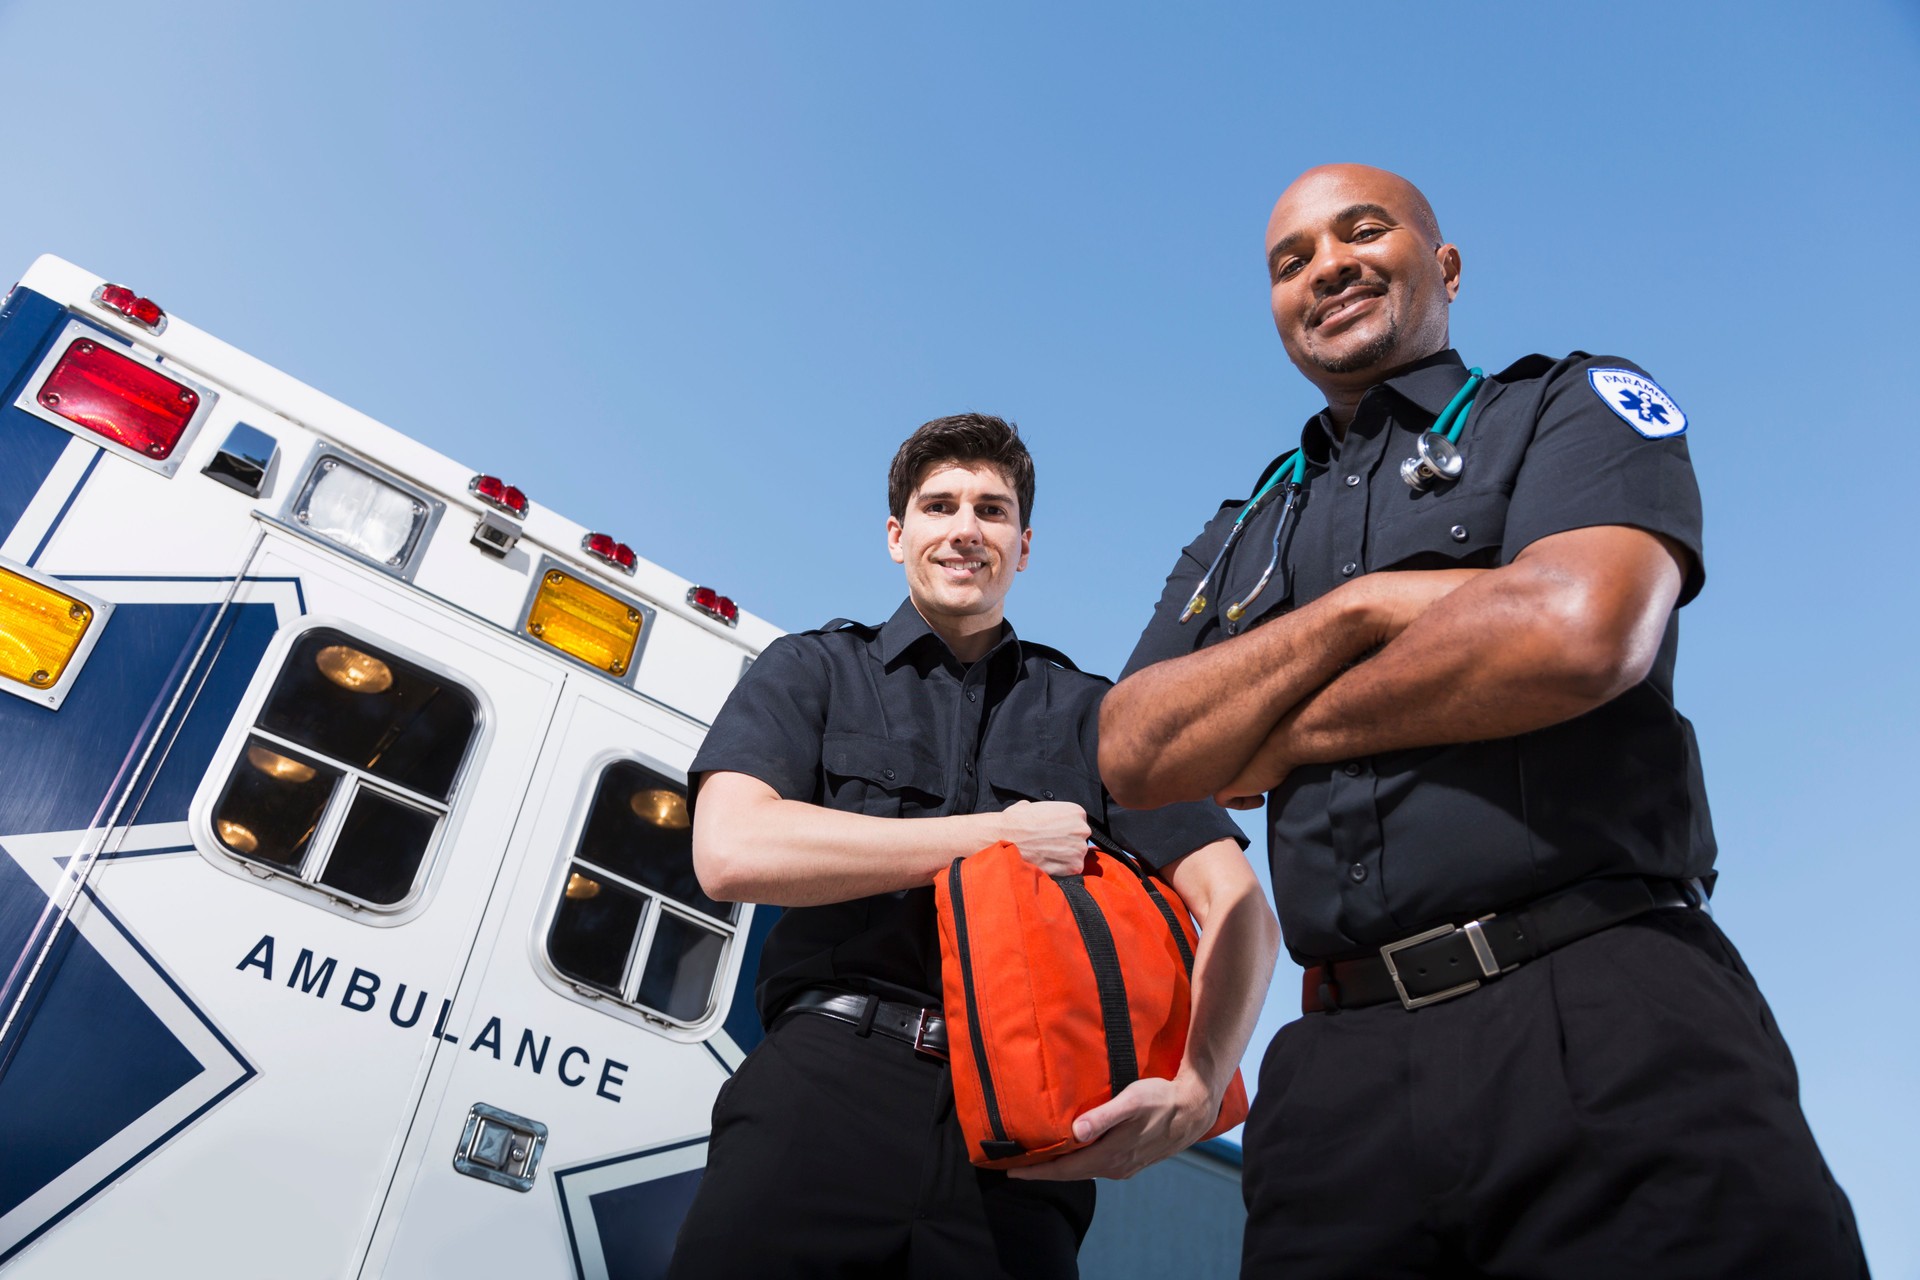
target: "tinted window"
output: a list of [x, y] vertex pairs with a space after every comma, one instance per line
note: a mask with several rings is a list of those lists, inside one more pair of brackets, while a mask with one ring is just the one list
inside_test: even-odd
[[315, 885], [352, 903], [378, 908], [405, 903], [424, 878], [457, 779], [476, 735], [478, 706], [470, 692], [421, 666], [333, 628], [316, 628], [294, 641], [212, 811], [213, 836], [227, 852], [254, 865]]
[[606, 994], [658, 1020], [690, 1025], [711, 1013], [740, 906], [716, 902], [700, 890], [692, 865], [691, 826], [683, 785], [630, 760], [610, 764], [596, 781], [578, 843], [568, 862], [547, 935], [547, 953], [555, 970], [576, 984]]
[[476, 709], [470, 695], [430, 671], [324, 627], [307, 633], [293, 648], [259, 719], [260, 728], [443, 803], [448, 797], [475, 726]]

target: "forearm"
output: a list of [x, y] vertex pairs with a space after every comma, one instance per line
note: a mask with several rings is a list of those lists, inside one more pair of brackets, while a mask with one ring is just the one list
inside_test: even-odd
[[1196, 951], [1189, 1038], [1179, 1074], [1191, 1077], [1207, 1089], [1209, 1126], [1252, 1037], [1271, 978], [1279, 946], [1278, 924], [1250, 871], [1242, 887], [1211, 904]]
[[1638, 530], [1604, 526], [1545, 539], [1508, 567], [1481, 575], [1418, 614], [1387, 646], [1302, 700], [1276, 727], [1248, 767], [1220, 795], [1247, 795], [1271, 788], [1296, 764], [1340, 761], [1392, 750], [1511, 737], [1571, 719], [1602, 705], [1644, 679], [1655, 657], [1682, 580], [1677, 554], [1659, 539]]
[[1309, 693], [1325, 685], [1341, 668], [1378, 641], [1377, 629], [1348, 593], [1335, 592], [1233, 640], [1146, 668], [1127, 678], [1107, 694], [1101, 709], [1099, 758], [1102, 777], [1114, 798], [1127, 807], [1150, 808], [1211, 795], [1245, 767], [1278, 721]]
[[[992, 813], [906, 820], [846, 813], [775, 796], [769, 789], [764, 796], [709, 795], [704, 786], [694, 825], [694, 863], [704, 891], [716, 899], [786, 906], [813, 906], [924, 886], [955, 858], [971, 854], [998, 839]], [[707, 780], [732, 783], [737, 774]]]

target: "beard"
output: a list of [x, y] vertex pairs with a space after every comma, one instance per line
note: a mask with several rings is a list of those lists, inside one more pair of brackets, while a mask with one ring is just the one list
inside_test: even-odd
[[1306, 356], [1315, 366], [1326, 372], [1340, 374], [1363, 371], [1376, 366], [1385, 361], [1397, 347], [1401, 335], [1397, 315], [1390, 315], [1381, 331], [1358, 347], [1337, 356], [1323, 356], [1309, 351]]

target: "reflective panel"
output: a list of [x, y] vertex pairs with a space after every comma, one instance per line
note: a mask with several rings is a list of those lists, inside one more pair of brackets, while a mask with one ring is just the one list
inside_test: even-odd
[[264, 729], [411, 790], [442, 801], [447, 799], [476, 728], [477, 709], [470, 695], [434, 673], [327, 627], [305, 633], [294, 646], [258, 720]]
[[681, 1022], [697, 1022], [709, 1011], [726, 935], [669, 912], [661, 915], [650, 947], [638, 995], [638, 1002]]
[[602, 774], [576, 856], [719, 920], [733, 921], [738, 918], [739, 904], [720, 904], [701, 891], [693, 869], [691, 827], [686, 815], [683, 787], [634, 762], [622, 761], [610, 765]]
[[437, 825], [438, 815], [391, 798], [363, 785], [354, 798], [319, 881], [349, 896], [378, 905], [390, 905], [406, 898]]
[[342, 773], [321, 763], [294, 757], [275, 745], [251, 737], [213, 809], [211, 825], [218, 839], [229, 851], [246, 859], [298, 874], [324, 809]]
[[614, 883], [595, 877], [590, 869], [576, 866], [569, 881], [569, 892], [563, 896], [547, 937], [548, 954], [557, 970], [568, 977], [619, 997], [626, 966], [648, 905], [646, 899]]

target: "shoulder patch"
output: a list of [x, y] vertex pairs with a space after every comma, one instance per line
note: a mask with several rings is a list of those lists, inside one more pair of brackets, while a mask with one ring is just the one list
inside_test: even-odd
[[1670, 396], [1656, 383], [1642, 374], [1625, 368], [1611, 367], [1588, 370], [1589, 382], [1595, 393], [1612, 411], [1643, 437], [1655, 439], [1680, 435], [1686, 430], [1687, 418]]

